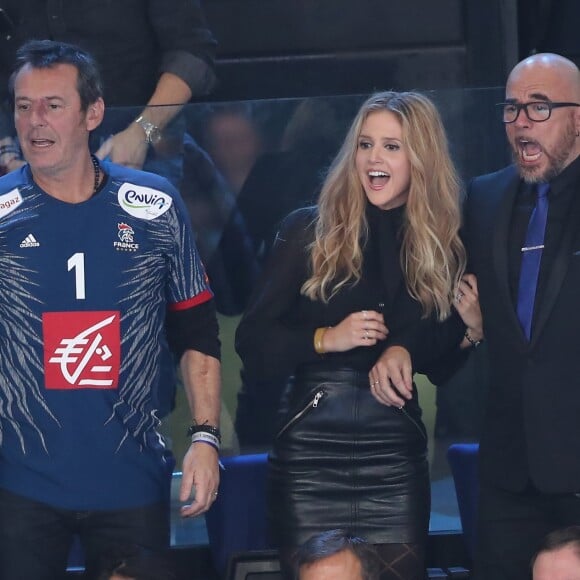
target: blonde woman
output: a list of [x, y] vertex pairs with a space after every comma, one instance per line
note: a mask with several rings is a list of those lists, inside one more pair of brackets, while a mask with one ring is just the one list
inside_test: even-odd
[[[362, 105], [327, 176], [316, 207], [296, 211], [284, 220], [263, 276], [237, 331], [237, 350], [252, 375], [267, 378], [288, 374], [294, 376], [288, 419], [278, 432], [270, 459], [269, 492], [269, 518], [274, 541], [281, 549], [283, 565], [287, 566], [292, 550], [317, 532], [342, 527], [376, 545], [385, 564], [383, 578], [422, 579], [430, 509], [430, 494], [426, 453], [427, 438], [415, 389], [399, 392], [382, 376], [381, 356], [389, 345], [404, 344], [424, 324], [426, 333], [438, 326], [446, 327], [445, 338], [431, 350], [431, 357], [461, 342], [466, 329], [458, 315], [454, 324], [437, 325], [450, 317], [465, 265], [465, 252], [458, 234], [460, 223], [460, 186], [449, 154], [442, 122], [432, 102], [420, 94], [387, 92], [374, 95]], [[464, 283], [465, 304], [476, 296], [476, 288]]]

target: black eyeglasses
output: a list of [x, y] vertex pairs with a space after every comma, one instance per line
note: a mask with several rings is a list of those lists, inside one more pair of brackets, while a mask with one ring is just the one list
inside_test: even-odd
[[512, 123], [516, 121], [521, 111], [524, 110], [527, 117], [530, 121], [537, 122], [542, 122], [547, 121], [550, 117], [553, 109], [567, 107], [579, 107], [580, 103], [566, 102], [536, 101], [525, 103], [520, 103], [510, 102], [498, 103], [497, 106], [501, 108], [503, 116], [503, 122], [506, 124]]

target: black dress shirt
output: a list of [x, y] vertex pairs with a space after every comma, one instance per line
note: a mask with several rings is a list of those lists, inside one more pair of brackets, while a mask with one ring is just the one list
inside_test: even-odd
[[[300, 289], [309, 275], [309, 259], [308, 248], [314, 237], [313, 222], [316, 215], [314, 208], [298, 210], [284, 220], [263, 272], [244, 315], [237, 330], [236, 347], [248, 372], [254, 377], [265, 379], [282, 375], [289, 376], [299, 368], [347, 368], [368, 372], [390, 340], [419, 322], [421, 315], [421, 307], [407, 292], [399, 258], [400, 244], [399, 231], [403, 221], [404, 207], [383, 211], [369, 205], [366, 210], [370, 233], [363, 249], [362, 275], [360, 281], [347, 283], [325, 303], [320, 300], [312, 300], [301, 294]], [[382, 311], [390, 333], [386, 342], [380, 342], [371, 347], [357, 347], [344, 352], [334, 352], [321, 356], [314, 351], [313, 336], [316, 328], [337, 325], [349, 315], [363, 310]]]
[[[565, 221], [570, 212], [574, 196], [580, 195], [580, 157], [569, 165], [555, 178], [550, 183], [550, 188], [548, 193], [549, 205], [541, 264], [535, 303], [537, 304], [541, 301], [561, 239]], [[517, 302], [518, 287], [522, 253], [521, 249], [524, 244], [528, 224], [536, 199], [535, 186], [521, 182], [519, 192], [512, 213], [508, 242], [509, 262], [509, 278], [510, 288], [514, 309]]]
[[194, 94], [208, 94], [214, 83], [213, 62], [216, 42], [208, 28], [198, 0], [2, 0], [1, 5], [4, 12], [3, 24], [0, 30], [0, 93], [5, 101], [7, 86], [7, 79], [14, 63], [16, 49], [28, 39], [50, 39], [76, 44], [89, 51], [98, 62], [104, 82], [105, 103], [109, 106], [131, 106], [144, 105], [152, 95], [161, 72], [174, 73], [188, 84]]

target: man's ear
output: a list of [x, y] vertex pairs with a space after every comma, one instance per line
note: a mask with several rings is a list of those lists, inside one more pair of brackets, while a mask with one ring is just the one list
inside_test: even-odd
[[93, 130], [99, 126], [103, 120], [105, 107], [103, 99], [99, 97], [95, 102], [90, 104], [87, 109], [86, 120], [87, 128], [89, 132]]

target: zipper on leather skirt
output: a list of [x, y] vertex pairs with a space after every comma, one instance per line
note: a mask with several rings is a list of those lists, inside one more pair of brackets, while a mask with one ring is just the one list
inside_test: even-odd
[[426, 432], [422, 429], [420, 425], [407, 411], [403, 406], [400, 410], [415, 427], [425, 441], [428, 441], [428, 438]]
[[320, 401], [325, 395], [327, 393], [323, 389], [319, 389], [309, 401], [278, 431], [276, 438], [279, 438], [281, 436], [304, 416], [312, 410], [317, 408]]

